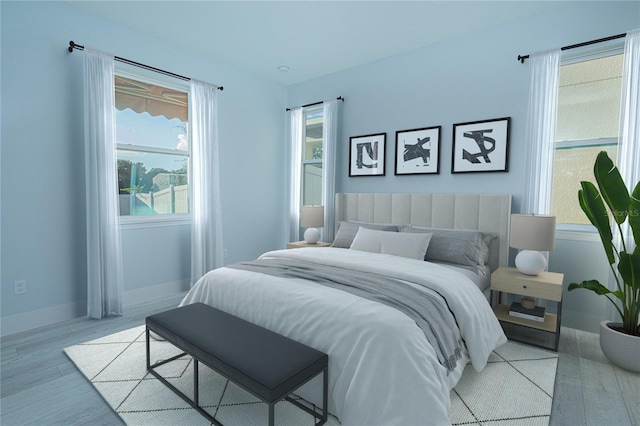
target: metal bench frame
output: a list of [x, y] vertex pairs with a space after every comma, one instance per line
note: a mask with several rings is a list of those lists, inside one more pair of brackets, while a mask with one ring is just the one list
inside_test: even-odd
[[[154, 376], [196, 410], [209, 421], [218, 426], [222, 426], [222, 424], [201, 407], [199, 401], [199, 362], [201, 362], [267, 404], [269, 408], [268, 421], [269, 426], [274, 426], [274, 410], [275, 406], [281, 399], [270, 401], [265, 399], [248, 388], [238, 383], [217, 369], [184, 348], [172, 341], [165, 335], [163, 330], [152, 326], [147, 323], [146, 328], [146, 370]], [[309, 377], [303, 382], [289, 390], [288, 394], [283, 398], [318, 419], [317, 425], [323, 425], [327, 420], [328, 412], [327, 408], [328, 392], [328, 362], [327, 365], [319, 371]], [[155, 369], [160, 366], [166, 364], [186, 355], [193, 357], [193, 392], [194, 398], [192, 399], [178, 389], [159, 374]], [[290, 394], [321, 373], [323, 374], [323, 401], [322, 414], [318, 413], [290, 397]], [[180, 349], [182, 353], [165, 360], [161, 360], [151, 365], [150, 334], [151, 331], [165, 339], [173, 345]]]

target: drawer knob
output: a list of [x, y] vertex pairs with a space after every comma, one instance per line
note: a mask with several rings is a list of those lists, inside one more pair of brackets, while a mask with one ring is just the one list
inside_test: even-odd
[[528, 285], [523, 285], [523, 289], [524, 287], [526, 290], [527, 286]]

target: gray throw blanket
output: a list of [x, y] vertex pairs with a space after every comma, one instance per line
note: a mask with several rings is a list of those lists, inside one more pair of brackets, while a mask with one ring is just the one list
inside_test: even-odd
[[400, 280], [367, 272], [362, 272], [333, 266], [321, 265], [299, 260], [285, 259], [260, 259], [253, 261], [237, 263], [225, 267], [261, 273], [284, 278], [301, 278], [343, 291], [396, 308], [414, 320], [424, 333], [427, 339], [436, 351], [439, 361], [448, 371], [452, 371], [461, 357], [463, 342], [454, 316], [443, 297], [435, 291], [426, 287], [421, 290], [408, 285]]

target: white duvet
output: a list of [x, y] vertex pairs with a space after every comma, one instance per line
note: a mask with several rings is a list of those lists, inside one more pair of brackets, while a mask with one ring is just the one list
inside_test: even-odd
[[[454, 371], [447, 374], [447, 369], [438, 362], [437, 355], [416, 323], [404, 314], [388, 306], [302, 279], [285, 279], [263, 274], [227, 268], [220, 268], [210, 272], [198, 281], [182, 301], [181, 305], [202, 302], [262, 326], [329, 354], [329, 411], [338, 417], [343, 425], [432, 425], [449, 424], [448, 414], [450, 389], [457, 383], [469, 359], [477, 372], [483, 369], [491, 352], [507, 340], [486, 299], [469, 278], [442, 266], [401, 257], [334, 248], [309, 248], [267, 252], [262, 257], [290, 258], [387, 275], [410, 282], [423, 283], [445, 296], [459, 326], [467, 351]], [[298, 394], [319, 404], [320, 380], [314, 380], [303, 387]]]

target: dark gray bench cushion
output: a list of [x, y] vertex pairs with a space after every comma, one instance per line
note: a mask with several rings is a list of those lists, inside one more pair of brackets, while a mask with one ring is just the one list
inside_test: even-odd
[[231, 380], [267, 402], [274, 402], [280, 400], [321, 371], [328, 363], [328, 356], [317, 350], [239, 318], [202, 303], [196, 303], [147, 317], [146, 322], [147, 327]]

